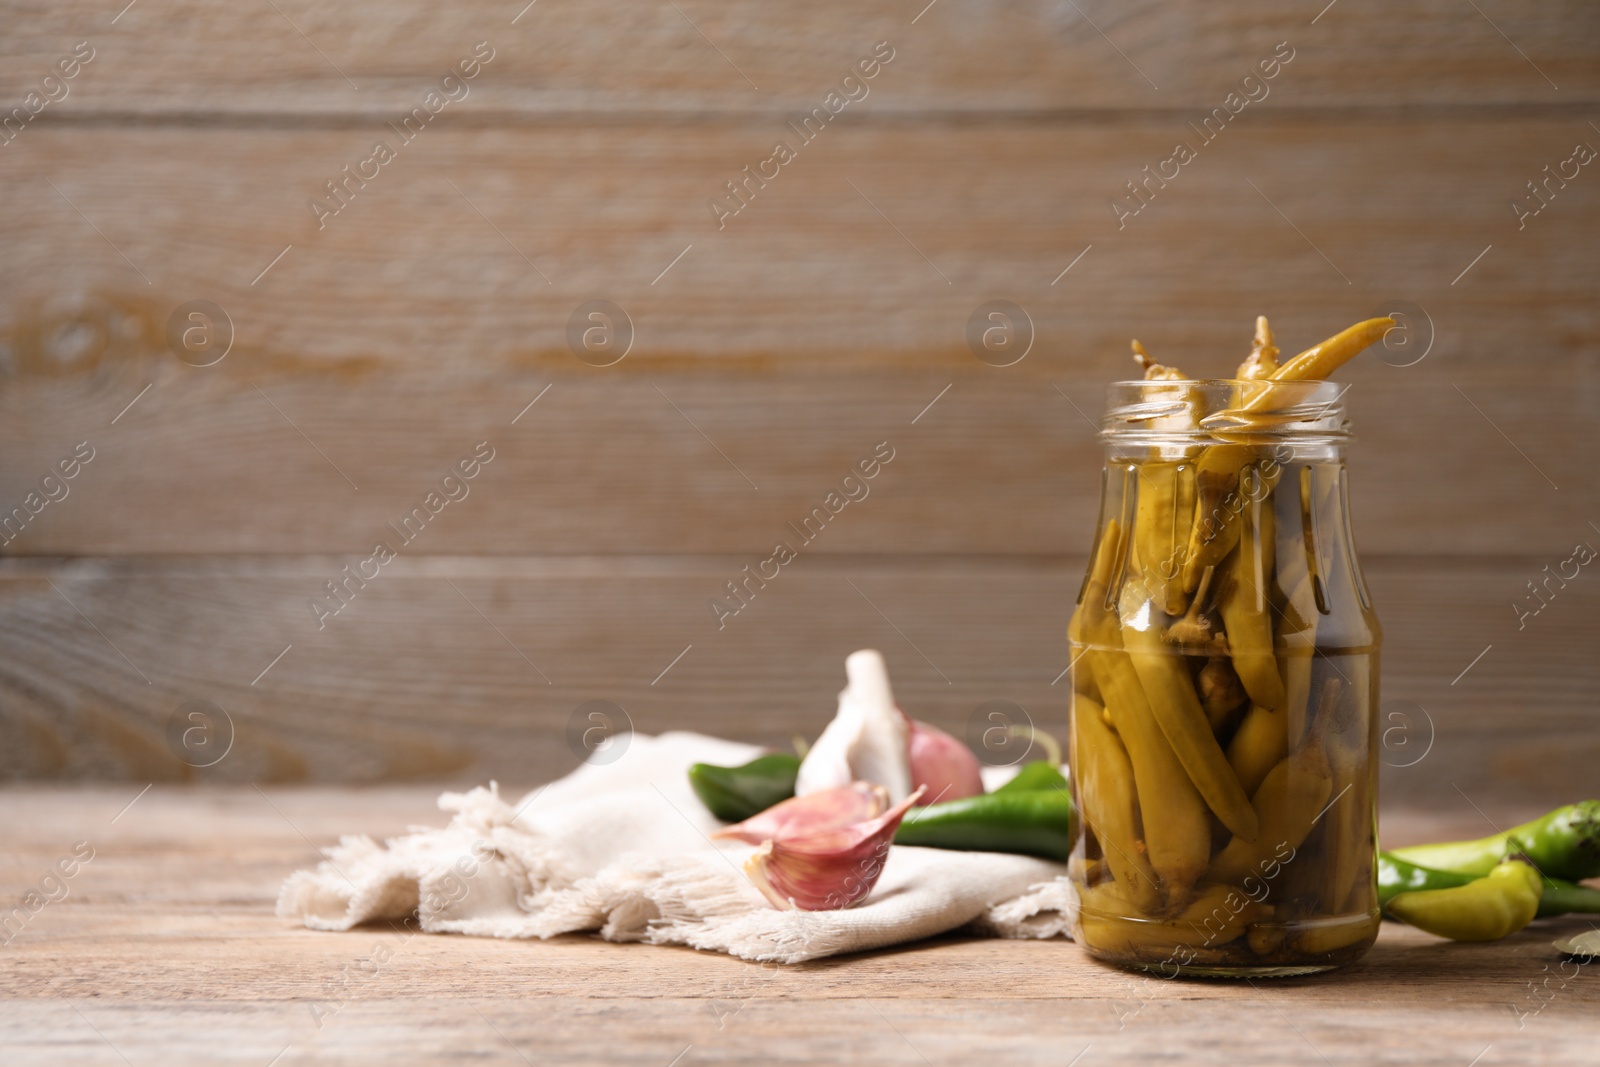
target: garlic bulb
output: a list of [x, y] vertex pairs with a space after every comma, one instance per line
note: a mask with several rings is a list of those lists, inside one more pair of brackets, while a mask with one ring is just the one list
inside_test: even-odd
[[941, 729], [916, 720], [908, 720], [910, 728], [908, 747], [908, 756], [913, 785], [927, 786], [930, 804], [984, 794], [978, 759], [965, 744]]
[[913, 783], [908, 750], [909, 722], [895, 704], [884, 659], [877, 650], [859, 650], [846, 659], [847, 685], [839, 695], [838, 712], [803, 760], [796, 783], [797, 797], [861, 780], [885, 787], [891, 800], [898, 803], [911, 793]]

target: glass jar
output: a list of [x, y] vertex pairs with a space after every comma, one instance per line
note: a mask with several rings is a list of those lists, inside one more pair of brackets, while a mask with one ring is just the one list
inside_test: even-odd
[[1376, 938], [1380, 916], [1376, 887], [1377, 696], [1380, 630], [1353, 548], [1344, 457], [1348, 434], [1340, 386], [1332, 382], [1166, 381], [1114, 383], [1101, 433], [1107, 449], [1098, 531], [1069, 632], [1073, 664], [1071, 782], [1083, 827], [1070, 866], [1082, 902], [1074, 936], [1089, 953], [1108, 962], [1166, 975], [1241, 976], [1305, 974], [1341, 966], [1360, 957]]

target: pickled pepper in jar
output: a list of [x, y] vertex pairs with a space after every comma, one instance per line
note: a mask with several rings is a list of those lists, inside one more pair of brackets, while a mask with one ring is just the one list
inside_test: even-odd
[[1377, 703], [1381, 633], [1352, 545], [1345, 457], [1348, 435], [1341, 385], [1295, 378], [1302, 371], [1324, 372], [1382, 333], [1382, 319], [1348, 331], [1280, 366], [1264, 318], [1258, 325], [1257, 350], [1243, 380], [1155, 379], [1114, 384], [1103, 426], [1107, 462], [1095, 550], [1068, 633], [1073, 663], [1071, 779], [1083, 826], [1071, 868], [1082, 898], [1076, 937], [1091, 954], [1114, 963], [1168, 975], [1236, 976], [1305, 974], [1348, 964], [1370, 947], [1379, 926], [1376, 855]]

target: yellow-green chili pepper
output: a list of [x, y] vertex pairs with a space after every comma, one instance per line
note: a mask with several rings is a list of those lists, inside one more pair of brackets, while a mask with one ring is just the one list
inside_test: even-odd
[[1459, 887], [1402, 893], [1389, 900], [1387, 913], [1409, 924], [1443, 937], [1461, 941], [1487, 941], [1502, 938], [1523, 928], [1537, 915], [1541, 894], [1540, 876], [1533, 866], [1519, 858], [1500, 863], [1485, 876]]
[[1148, 461], [1136, 465], [1137, 498], [1133, 533], [1134, 551], [1137, 563], [1159, 608], [1169, 614], [1181, 614], [1190, 602], [1183, 585], [1186, 568], [1184, 557], [1194, 515], [1196, 486], [1194, 464], [1163, 461]]
[[[1380, 904], [1385, 908], [1392, 899], [1404, 893], [1464, 886], [1484, 876], [1478, 874], [1432, 869], [1408, 862], [1389, 852], [1380, 852], [1378, 859], [1378, 890]], [[1536, 919], [1569, 914], [1600, 914], [1600, 889], [1565, 880], [1546, 877], [1542, 879], [1542, 891]]]
[[1073, 711], [1073, 762], [1080, 816], [1086, 830], [1093, 833], [1105, 862], [1127, 898], [1145, 915], [1160, 913], [1164, 904], [1161, 888], [1149, 860], [1140, 830], [1140, 810], [1131, 762], [1124, 745], [1104, 719], [1103, 706], [1080, 695]]
[[[1194, 885], [1207, 866], [1210, 850], [1210, 819], [1206, 804], [1157, 722], [1148, 699], [1127, 653], [1120, 651], [1096, 650], [1083, 657], [1095, 674], [1115, 731], [1125, 745], [1132, 771], [1148, 860], [1160, 880], [1167, 908], [1176, 909], [1188, 904]], [[1125, 848], [1138, 847], [1131, 839], [1120, 844]]]
[[1313, 736], [1303, 746], [1272, 769], [1256, 791], [1253, 802], [1259, 825], [1259, 835], [1252, 841], [1236, 836], [1213, 858], [1208, 875], [1213, 882], [1238, 884], [1261, 869], [1261, 865], [1283, 848], [1298, 849], [1309, 835], [1326, 808], [1332, 790], [1331, 773], [1319, 737]]
[[[1122, 626], [1122, 643], [1162, 733], [1208, 806], [1232, 833], [1248, 841], [1255, 841], [1258, 833], [1258, 817], [1216, 738], [1183, 661], [1164, 649], [1161, 636], [1148, 619], [1136, 618]], [[1105, 680], [1097, 663], [1096, 671], [1104, 692]]]
[[1325, 380], [1340, 366], [1384, 336], [1396, 324], [1395, 319], [1385, 316], [1360, 322], [1308, 349], [1281, 365], [1271, 378], [1277, 381], [1306, 380]]
[[1114, 570], [1118, 565], [1124, 545], [1124, 531], [1115, 519], [1108, 521], [1093, 550], [1093, 563], [1080, 589], [1076, 609], [1068, 623], [1068, 640], [1074, 645], [1092, 646], [1098, 644], [1120, 645], [1117, 620], [1107, 603]]
[[1248, 446], [1236, 444], [1221, 444], [1208, 447], [1201, 452], [1194, 469], [1195, 497], [1193, 520], [1185, 531], [1185, 542], [1180, 578], [1183, 591], [1192, 592], [1197, 588], [1205, 569], [1219, 564], [1240, 541], [1240, 514], [1245, 502], [1241, 480], [1252, 453]]
[[[1108, 603], [1126, 537], [1114, 519], [1105, 525], [1067, 633], [1074, 646], [1082, 646], [1079, 669], [1092, 675], [1118, 739], [1124, 744], [1135, 785], [1136, 801], [1141, 817], [1147, 863], [1159, 877], [1166, 906], [1177, 909], [1186, 904], [1209, 856], [1210, 828], [1206, 805], [1160, 729], [1132, 663], [1122, 648], [1120, 620]], [[1138, 843], [1131, 836], [1117, 845], [1124, 850], [1138, 850]]]
[[1131, 346], [1134, 361], [1142, 368], [1144, 380], [1189, 380], [1189, 376], [1176, 368], [1164, 365], [1153, 359], [1144, 347], [1137, 339], [1132, 339]]
[[1125, 919], [1132, 907], [1118, 882], [1109, 882], [1083, 889], [1081, 919], [1087, 940], [1102, 951], [1126, 953], [1160, 966], [1157, 972], [1168, 978], [1181, 973], [1184, 961], [1194, 958], [1179, 953], [1183, 948], [1215, 948], [1238, 939], [1250, 924], [1270, 914], [1271, 906], [1248, 898], [1239, 889], [1224, 885], [1208, 886], [1169, 917], [1155, 917], [1134, 923]]
[[1231, 739], [1227, 751], [1227, 759], [1242, 787], [1252, 797], [1267, 775], [1287, 755], [1287, 713], [1252, 704]]
[[1245, 532], [1238, 551], [1225, 563], [1226, 573], [1218, 601], [1233, 667], [1254, 704], [1275, 711], [1284, 709], [1286, 694], [1273, 643], [1273, 612], [1268, 585], [1275, 568], [1275, 519], [1270, 500], [1247, 505], [1244, 516]]
[[1279, 350], [1275, 343], [1274, 336], [1266, 316], [1258, 316], [1252, 348], [1249, 354], [1239, 367], [1236, 375], [1239, 380], [1259, 380], [1272, 377], [1279, 368], [1278, 356]]
[[1600, 876], [1600, 800], [1587, 800], [1554, 810], [1539, 818], [1501, 833], [1473, 841], [1420, 845], [1392, 850], [1393, 856], [1421, 866], [1482, 875], [1513, 854], [1524, 854], [1548, 877], [1575, 881]]

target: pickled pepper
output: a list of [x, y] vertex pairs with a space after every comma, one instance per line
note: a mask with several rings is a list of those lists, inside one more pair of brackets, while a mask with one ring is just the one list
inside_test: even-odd
[[1377, 934], [1373, 765], [1377, 628], [1349, 543], [1336, 392], [1306, 375], [1322, 375], [1378, 338], [1392, 323], [1372, 319], [1280, 364], [1271, 328], [1264, 316], [1235, 382], [1193, 381], [1134, 347], [1147, 382], [1114, 387], [1099, 538], [1068, 633], [1073, 645], [1073, 782], [1085, 829], [1069, 870], [1082, 895], [1078, 934], [1091, 953], [1129, 966], [1222, 974], [1326, 968], [1353, 960]]

